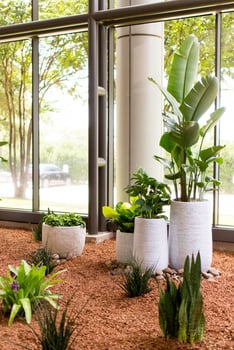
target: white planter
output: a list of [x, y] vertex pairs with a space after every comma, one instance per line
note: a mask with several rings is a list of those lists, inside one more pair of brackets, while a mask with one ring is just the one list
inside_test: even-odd
[[211, 203], [208, 201], [200, 201], [188, 202], [172, 201], [171, 205], [169, 237], [169, 262], [172, 267], [176, 269], [183, 268], [185, 259], [188, 254], [191, 258], [192, 254], [196, 257], [199, 250], [201, 257], [201, 267], [202, 271], [206, 271], [210, 268], [212, 260], [212, 218]]
[[43, 247], [47, 247], [48, 251], [52, 254], [58, 254], [61, 258], [65, 258], [69, 256], [78, 256], [82, 255], [85, 243], [86, 233], [86, 228], [81, 226], [73, 226], [65, 227], [61, 226], [61, 227], [56, 226], [54, 227], [47, 225], [43, 223], [42, 232], [42, 243]]
[[167, 229], [167, 225], [165, 219], [148, 219], [137, 217], [136, 219], [135, 217], [134, 232], [133, 255], [136, 261], [141, 264], [143, 269], [151, 267], [154, 271], [158, 270], [162, 270], [168, 266], [168, 252]]
[[116, 258], [118, 262], [123, 263], [131, 263], [131, 262], [133, 258], [133, 240], [134, 234], [132, 233], [126, 232], [122, 232], [118, 230], [117, 229], [116, 236]]

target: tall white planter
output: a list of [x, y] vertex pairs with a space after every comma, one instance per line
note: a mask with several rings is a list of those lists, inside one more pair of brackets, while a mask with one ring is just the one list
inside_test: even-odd
[[116, 235], [116, 258], [118, 262], [123, 263], [131, 263], [133, 259], [133, 240], [134, 234], [132, 233], [126, 232], [122, 232], [119, 230], [117, 230]]
[[167, 229], [167, 225], [165, 219], [148, 219], [137, 217], [135, 218], [134, 231], [133, 255], [136, 261], [141, 264], [143, 269], [151, 267], [154, 271], [158, 270], [162, 270], [168, 266], [168, 252]]
[[85, 243], [86, 233], [86, 228], [81, 226], [57, 226], [53, 227], [43, 223], [42, 230], [42, 243], [43, 247], [46, 247], [51, 254], [58, 254], [60, 258], [65, 258], [68, 256], [78, 256], [82, 255]]
[[199, 250], [201, 257], [201, 267], [202, 271], [206, 271], [210, 268], [212, 260], [212, 218], [211, 203], [208, 201], [200, 201], [188, 202], [172, 201], [171, 205], [169, 237], [169, 262], [172, 267], [176, 269], [183, 268], [185, 259], [187, 255], [192, 256], [192, 253], [195, 257]]

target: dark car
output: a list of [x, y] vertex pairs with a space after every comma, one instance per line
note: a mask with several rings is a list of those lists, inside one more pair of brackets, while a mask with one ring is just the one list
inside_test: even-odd
[[[41, 165], [40, 163], [40, 187], [46, 187], [58, 185], [70, 185], [71, 183], [71, 178], [69, 172], [63, 170], [57, 166], [53, 164], [46, 164], [42, 163]], [[32, 174], [32, 167], [30, 167], [29, 173], [31, 178]]]

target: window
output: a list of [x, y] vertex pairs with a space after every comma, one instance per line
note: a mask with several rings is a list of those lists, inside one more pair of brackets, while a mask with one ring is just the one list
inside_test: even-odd
[[[10, 141], [9, 145], [0, 146], [0, 155], [9, 161], [0, 163], [0, 195], [1, 200], [0, 220], [34, 221], [34, 212], [50, 209], [64, 211], [73, 209], [79, 212], [88, 214], [93, 225], [91, 231], [97, 231], [97, 224], [101, 219], [100, 209], [103, 202], [112, 195], [113, 189], [111, 177], [113, 173], [113, 134], [114, 123], [112, 119], [114, 102], [113, 76], [112, 29], [118, 25], [152, 23], [156, 21], [164, 21], [165, 28], [166, 72], [170, 63], [170, 51], [182, 38], [181, 32], [195, 31], [201, 43], [201, 70], [214, 72], [218, 68], [221, 75], [221, 93], [218, 103], [227, 107], [226, 113], [215, 134], [210, 136], [226, 146], [223, 152], [224, 162], [219, 174], [223, 184], [214, 201], [215, 224], [234, 226], [232, 209], [233, 203], [233, 138], [230, 132], [232, 128], [233, 92], [233, 11], [233, 1], [227, 0], [213, 4], [205, 0], [199, 9], [196, 1], [182, 1], [142, 2], [146, 11], [138, 13], [137, 7], [131, 6], [120, 9], [120, 2], [110, 1], [97, 2], [93, 0], [79, 1], [5, 0], [0, 2], [2, 14], [0, 21], [0, 40], [1, 72], [0, 91], [1, 141]], [[56, 167], [60, 175], [65, 175], [68, 180], [60, 184], [45, 181], [42, 184], [42, 169], [44, 165]], [[106, 88], [106, 94], [96, 98], [97, 84]], [[221, 44], [215, 53], [215, 45], [217, 37], [221, 38]], [[221, 51], [220, 70], [216, 63]], [[177, 33], [171, 27], [178, 29]], [[108, 60], [105, 53], [109, 53]], [[106, 71], [109, 75], [105, 79]]]

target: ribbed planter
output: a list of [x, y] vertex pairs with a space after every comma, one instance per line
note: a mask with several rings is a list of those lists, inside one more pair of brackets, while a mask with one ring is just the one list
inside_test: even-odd
[[133, 240], [134, 234], [132, 233], [126, 232], [122, 232], [119, 230], [117, 230], [116, 235], [116, 258], [118, 262], [123, 263], [131, 263], [133, 259]]
[[212, 218], [211, 203], [208, 201], [200, 201], [188, 202], [172, 201], [171, 205], [170, 218], [169, 241], [169, 262], [172, 267], [176, 269], [182, 268], [184, 266], [184, 262], [187, 255], [192, 256], [192, 253], [195, 257], [199, 250], [201, 257], [201, 265], [202, 271], [206, 271], [210, 268], [212, 260]]
[[52, 254], [58, 254], [60, 258], [65, 258], [69, 256], [78, 256], [82, 255], [85, 243], [86, 233], [86, 228], [81, 226], [57, 226], [53, 227], [43, 223], [42, 230], [42, 243], [43, 247], [47, 247], [48, 251]]
[[143, 269], [151, 267], [154, 271], [158, 270], [162, 270], [168, 266], [168, 252], [167, 229], [167, 225], [165, 219], [148, 219], [137, 217], [135, 218], [134, 231], [133, 254], [136, 261], [141, 264]]

